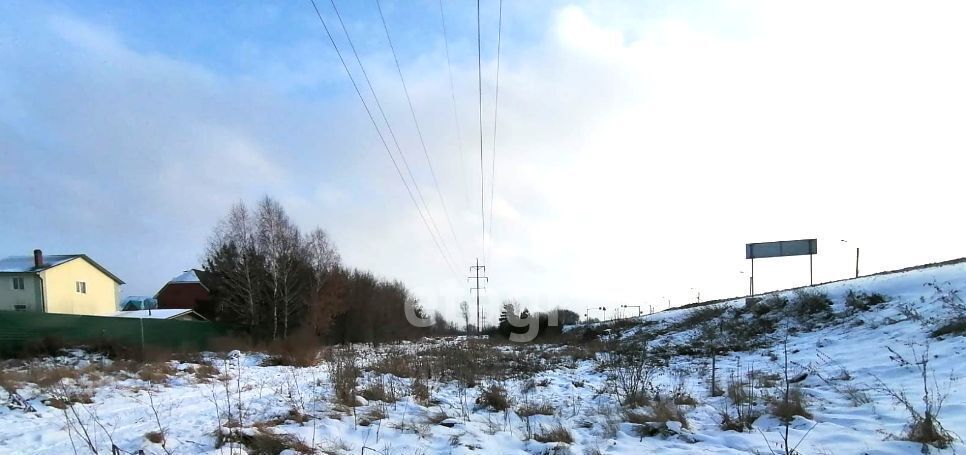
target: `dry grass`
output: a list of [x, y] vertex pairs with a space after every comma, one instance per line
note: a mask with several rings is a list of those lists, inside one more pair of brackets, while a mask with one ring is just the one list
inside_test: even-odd
[[132, 375], [136, 374], [143, 364], [139, 362], [131, 360], [115, 360], [111, 361], [105, 361], [98, 366], [98, 369], [102, 372], [106, 374], [115, 376], [121, 373], [127, 373]]
[[319, 363], [320, 353], [320, 348], [318, 340], [310, 335], [301, 334], [292, 336], [279, 340], [268, 345], [265, 350], [270, 356], [262, 361], [262, 366], [284, 366], [307, 367], [314, 366]]
[[432, 424], [437, 425], [450, 418], [448, 414], [443, 411], [436, 412], [430, 413], [426, 416], [428, 422]]
[[159, 431], [151, 431], [144, 435], [145, 439], [153, 443], [158, 444], [162, 444], [165, 440], [165, 436], [163, 432]]
[[953, 435], [940, 424], [932, 415], [927, 415], [923, 418], [916, 419], [910, 423], [904, 436], [905, 440], [916, 442], [942, 449], [949, 447], [954, 440]]
[[0, 388], [11, 394], [15, 392], [19, 385], [27, 381], [28, 376], [26, 372], [18, 370], [0, 370]]
[[493, 384], [488, 388], [483, 390], [476, 401], [477, 406], [482, 409], [487, 409], [495, 411], [503, 411], [509, 409], [511, 402], [508, 396], [505, 388], [497, 384]]
[[141, 380], [153, 383], [163, 384], [167, 382], [170, 376], [174, 375], [178, 372], [169, 362], [158, 362], [145, 364], [138, 372], [138, 376]]
[[255, 423], [254, 426], [260, 428], [268, 428], [284, 424], [291, 421], [299, 424], [303, 424], [311, 419], [311, 417], [303, 413], [296, 408], [290, 408], [286, 414], [269, 419], [261, 421]]
[[418, 377], [413, 379], [410, 388], [410, 393], [417, 402], [426, 403], [430, 400], [430, 389], [427, 381]]
[[673, 399], [674, 404], [684, 406], [697, 406], [698, 402], [695, 398], [688, 393], [684, 392], [679, 392], [674, 395], [672, 401]]
[[816, 291], [796, 290], [792, 299], [790, 308], [793, 314], [801, 318], [822, 313], [830, 314], [832, 302], [824, 292]]
[[340, 352], [334, 356], [330, 369], [330, 379], [332, 383], [334, 394], [334, 401], [339, 404], [351, 407], [356, 406], [355, 391], [357, 377], [360, 373], [359, 369], [355, 362], [354, 354], [350, 352]]
[[540, 431], [533, 435], [534, 440], [544, 443], [554, 442], [559, 443], [572, 444], [574, 441], [573, 436], [569, 429], [558, 423], [548, 427], [541, 426]]
[[789, 388], [787, 400], [783, 396], [774, 397], [770, 404], [770, 413], [784, 422], [791, 422], [795, 415], [807, 418], [812, 418], [811, 414], [806, 408], [805, 398], [800, 388], [796, 387]]
[[37, 385], [42, 388], [48, 388], [67, 379], [77, 380], [81, 375], [81, 370], [60, 366], [53, 367], [41, 366], [30, 366], [27, 371], [26, 381]]
[[643, 409], [638, 409], [626, 410], [624, 414], [626, 421], [634, 424], [657, 423], [665, 423], [669, 421], [675, 421], [680, 423], [683, 428], [689, 428], [689, 424], [684, 412], [679, 406], [668, 400], [660, 400], [654, 402], [650, 408], [650, 412]]
[[727, 396], [733, 403], [737, 405], [749, 403], [753, 398], [753, 393], [748, 390], [748, 385], [742, 381], [738, 380], [732, 375], [727, 385], [726, 390]]
[[517, 415], [521, 417], [529, 417], [535, 415], [554, 415], [556, 410], [551, 403], [542, 403], [538, 404], [534, 403], [529, 403], [518, 407], [516, 410]]
[[745, 412], [737, 416], [732, 416], [729, 412], [723, 411], [720, 414], [722, 420], [720, 425], [722, 430], [729, 431], [743, 432], [753, 428], [753, 424], [762, 414], [762, 412], [754, 409], [748, 408]]
[[310, 454], [315, 453], [314, 449], [307, 445], [295, 436], [286, 434], [278, 434], [268, 429], [260, 429], [252, 435], [245, 434], [237, 431], [232, 431], [227, 434], [220, 431], [216, 433], [216, 448], [220, 448], [231, 442], [238, 443], [245, 446], [249, 454], [267, 454], [276, 455], [286, 450], [291, 450], [299, 453]]
[[358, 393], [365, 399], [371, 401], [379, 401], [387, 403], [393, 403], [398, 401], [398, 392], [397, 394], [395, 383], [391, 381], [387, 381], [385, 376], [372, 381]]
[[43, 400], [46, 405], [54, 408], [63, 410], [75, 403], [88, 404], [93, 403], [93, 395], [88, 391], [77, 390], [56, 396]]
[[220, 372], [218, 368], [210, 364], [206, 363], [203, 363], [194, 368], [194, 375], [198, 381], [207, 381], [218, 376]]
[[768, 373], [758, 369], [750, 369], [746, 375], [752, 387], [765, 388], [774, 388], [781, 378], [781, 375], [777, 373]]
[[424, 379], [430, 377], [430, 366], [428, 361], [421, 356], [417, 355], [413, 352], [402, 349], [390, 349], [387, 353], [370, 365], [371, 370], [381, 374], [389, 374], [401, 378], [420, 378]]
[[841, 391], [849, 400], [853, 406], [860, 406], [865, 404], [872, 403], [872, 399], [866, 388], [859, 387], [855, 385], [850, 384], [843, 387]]

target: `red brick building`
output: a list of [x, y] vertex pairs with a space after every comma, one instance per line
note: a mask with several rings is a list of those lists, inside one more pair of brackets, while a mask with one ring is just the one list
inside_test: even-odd
[[193, 310], [210, 320], [214, 319], [213, 309], [211, 304], [209, 287], [205, 283], [207, 279], [207, 274], [201, 270], [190, 269], [165, 284], [157, 293], [158, 309], [182, 309]]

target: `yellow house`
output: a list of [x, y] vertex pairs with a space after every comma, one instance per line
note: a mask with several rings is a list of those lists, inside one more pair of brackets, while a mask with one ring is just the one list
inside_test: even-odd
[[83, 254], [44, 256], [40, 250], [35, 250], [33, 256], [12, 256], [0, 260], [0, 310], [40, 312], [85, 315], [107, 315], [116, 312], [122, 280]]

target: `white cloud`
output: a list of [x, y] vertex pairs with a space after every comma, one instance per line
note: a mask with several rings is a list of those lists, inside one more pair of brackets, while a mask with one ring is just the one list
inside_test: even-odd
[[[537, 42], [514, 40], [511, 29], [504, 43], [493, 234], [487, 258], [492, 300], [513, 295], [534, 306], [654, 303], [668, 296], [675, 304], [692, 298], [737, 295], [746, 289], [744, 242], [820, 236], [820, 253], [815, 259], [816, 280], [845, 277], [853, 269], [854, 245], [863, 247], [863, 270], [873, 271], [964, 254], [957, 230], [963, 214], [956, 209], [966, 120], [966, 70], [962, 4], [932, 3], [911, 8], [901, 3], [763, 3], [712, 5], [713, 14], [679, 4], [661, 12], [629, 4], [615, 10], [588, 5], [561, 7]], [[462, 277], [453, 278], [436, 251], [349, 87], [329, 57], [306, 55], [301, 60], [325, 59], [326, 65], [303, 64], [289, 71], [277, 61], [268, 61], [262, 74], [227, 75], [174, 57], [134, 50], [119, 36], [74, 18], [52, 21], [64, 61], [18, 62], [20, 73], [0, 71], [0, 82], [14, 80], [11, 103], [25, 108], [0, 113], [17, 127], [0, 134], [0, 142], [54, 151], [63, 163], [43, 167], [17, 160], [13, 171], [64, 176], [76, 195], [65, 204], [90, 208], [83, 249], [99, 249], [146, 282], [164, 280], [196, 259], [208, 230], [231, 202], [268, 193], [278, 196], [305, 228], [319, 223], [331, 232], [348, 262], [406, 282], [432, 307], [468, 297]], [[476, 61], [455, 65], [463, 144], [456, 144], [443, 51], [435, 43], [417, 59], [402, 64], [467, 263], [480, 252]], [[448, 232], [386, 50], [366, 49], [363, 57], [441, 230]], [[756, 270], [760, 287], [778, 288], [807, 280], [806, 258], [764, 261]], [[333, 80], [344, 92], [305, 100], [298, 89]], [[493, 80], [486, 75], [484, 108], [485, 150], [489, 157]], [[47, 243], [62, 231], [52, 228], [33, 236], [20, 233], [11, 245]], [[122, 259], [123, 254], [151, 257], [161, 245], [167, 262], [144, 272], [140, 259]], [[70, 226], [69, 209], [50, 207], [44, 213], [54, 226]], [[285, 51], [284, 62], [301, 52], [314, 54], [313, 36]], [[46, 126], [49, 138], [27, 131], [27, 123]], [[26, 68], [49, 69], [44, 77], [31, 79]], [[511, 9], [534, 19], [546, 12]], [[74, 251], [76, 242], [63, 238], [57, 245]], [[492, 75], [496, 62], [487, 60], [483, 74]], [[12, 207], [20, 214], [33, 210], [25, 205]]]

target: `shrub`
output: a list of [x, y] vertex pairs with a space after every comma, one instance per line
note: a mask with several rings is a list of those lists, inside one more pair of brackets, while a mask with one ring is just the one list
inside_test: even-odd
[[623, 405], [628, 406], [641, 406], [649, 404], [653, 390], [652, 381], [652, 375], [656, 369], [647, 364], [649, 360], [647, 345], [642, 343], [630, 343], [621, 341], [612, 345], [610, 350], [601, 356], [600, 365], [601, 370], [607, 374], [611, 387]]
[[747, 389], [747, 384], [739, 380], [738, 381], [734, 375], [729, 380], [726, 392], [729, 399], [736, 405], [746, 404], [752, 401], [754, 395]]
[[748, 407], [746, 408], [736, 416], [732, 416], [730, 412], [724, 411], [719, 412], [722, 420], [720, 426], [722, 430], [729, 431], [743, 432], [752, 429], [755, 421], [763, 414], [760, 410]]
[[395, 389], [395, 384], [391, 382], [387, 383], [386, 377], [381, 376], [376, 380], [372, 381], [364, 388], [360, 391], [360, 395], [367, 400], [374, 401], [381, 401], [387, 403], [392, 403], [398, 401], [398, 395]]
[[262, 366], [284, 366], [307, 367], [313, 366], [318, 364], [320, 348], [316, 338], [308, 334], [299, 334], [278, 340], [268, 345], [266, 351], [270, 356], [262, 361]]
[[419, 378], [414, 378], [410, 386], [410, 392], [414, 399], [415, 399], [419, 402], [424, 403], [428, 402], [430, 398], [430, 389], [428, 384], [426, 380]]
[[67, 347], [67, 344], [62, 338], [47, 336], [37, 340], [27, 341], [22, 347], [18, 357], [26, 359], [40, 357], [53, 357], [62, 353], [63, 349]]
[[876, 376], [878, 388], [891, 396], [896, 403], [904, 406], [911, 417], [903, 439], [924, 444], [923, 453], [929, 452], [925, 445], [929, 445], [939, 448], [948, 448], [954, 439], [953, 434], [946, 430], [938, 419], [945, 401], [948, 395], [949, 386], [954, 379], [951, 377], [944, 392], [935, 376], [935, 372], [928, 366], [930, 360], [929, 347], [927, 344], [924, 351], [919, 352], [912, 346], [912, 361], [907, 360], [900, 354], [891, 348], [887, 348], [892, 354], [891, 358], [899, 365], [915, 365], [922, 380], [922, 411], [918, 409], [904, 391], [892, 388]]
[[350, 352], [342, 352], [334, 357], [333, 361], [330, 365], [330, 379], [333, 386], [334, 398], [337, 403], [347, 406], [356, 406], [355, 392], [356, 382], [360, 372], [355, 362], [354, 354]]
[[727, 309], [727, 307], [723, 305], [717, 305], [714, 304], [698, 307], [690, 311], [680, 323], [684, 327], [693, 327], [719, 318], [724, 314]]
[[569, 430], [558, 423], [553, 425], [548, 428], [542, 426], [538, 433], [534, 434], [533, 438], [538, 441], [544, 443], [555, 442], [569, 444], [573, 444], [573, 436]]
[[830, 314], [832, 302], [825, 293], [814, 290], [797, 290], [793, 299], [791, 309], [794, 315], [803, 318], [821, 313]]
[[680, 392], [674, 394], [673, 398], [673, 402], [677, 405], [696, 406], [698, 403], [696, 399], [687, 392]]
[[157, 444], [162, 444], [165, 440], [165, 436], [163, 432], [157, 431], [150, 431], [144, 435], [147, 440], [151, 442]]
[[772, 400], [770, 406], [770, 412], [783, 422], [788, 423], [792, 421], [795, 415], [807, 418], [812, 418], [811, 412], [807, 411], [804, 395], [799, 387], [789, 387], [787, 395], [787, 400], [783, 395]]
[[866, 311], [876, 305], [886, 302], [887, 299], [884, 295], [874, 292], [870, 294], [863, 292], [856, 293], [854, 290], [849, 290], [845, 298], [845, 303], [846, 307], [854, 311]]
[[949, 322], [942, 325], [930, 333], [932, 337], [938, 337], [948, 335], [966, 335], [966, 317], [960, 317], [955, 319], [954, 319]]
[[766, 307], [768, 312], [775, 310], [781, 310], [785, 308], [789, 303], [788, 299], [778, 294], [771, 294], [760, 303]]
[[477, 406], [482, 409], [489, 409], [495, 411], [504, 411], [510, 407], [510, 400], [504, 387], [497, 384], [492, 384], [491, 386], [483, 390], [476, 401]]

